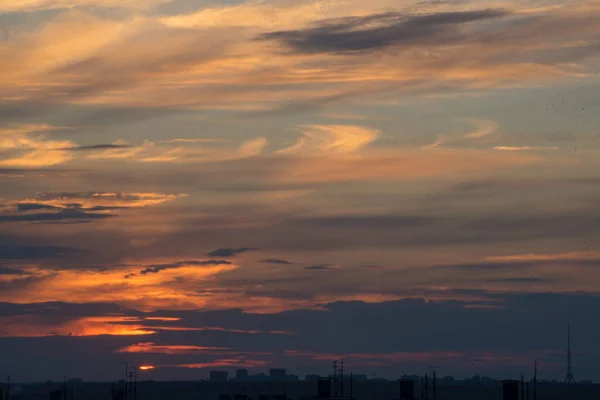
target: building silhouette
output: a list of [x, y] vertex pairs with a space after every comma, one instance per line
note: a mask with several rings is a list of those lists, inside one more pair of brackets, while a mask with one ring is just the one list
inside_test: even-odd
[[331, 383], [331, 379], [329, 378], [318, 378], [317, 393], [317, 397], [320, 399], [328, 399], [330, 398], [332, 393]]
[[404, 379], [400, 381], [400, 400], [414, 400], [415, 398], [415, 380], [409, 379]]
[[228, 372], [226, 371], [221, 371], [211, 370], [209, 376], [209, 380], [213, 382], [227, 382], [228, 378]]
[[52, 390], [49, 394], [49, 400], [63, 400], [63, 392], [60, 390]]
[[519, 400], [519, 386], [520, 382], [516, 380], [503, 380], [502, 383], [502, 400]]
[[282, 368], [271, 368], [269, 372], [269, 375], [272, 380], [286, 380], [287, 377], [286, 370]]
[[236, 380], [243, 381], [247, 380], [248, 378], [248, 370], [246, 369], [237, 369], [236, 372]]

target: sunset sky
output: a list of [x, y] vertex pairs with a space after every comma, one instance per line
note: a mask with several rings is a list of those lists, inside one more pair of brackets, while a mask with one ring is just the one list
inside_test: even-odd
[[332, 359], [345, 357], [348, 371], [394, 378], [403, 373], [425, 374], [428, 365], [441, 366], [443, 375], [514, 377], [531, 374], [535, 358], [544, 377], [565, 378], [566, 322], [572, 326], [575, 378], [600, 379], [600, 120], [600, 3], [595, 0], [223, 0], [0, 0], [0, 376], [12, 375], [14, 381], [40, 381], [68, 376], [92, 380], [118, 379], [124, 362], [155, 366], [143, 373], [150, 379], [196, 379], [208, 377], [208, 370], [247, 367], [253, 374], [278, 365], [298, 374], [329, 372]]

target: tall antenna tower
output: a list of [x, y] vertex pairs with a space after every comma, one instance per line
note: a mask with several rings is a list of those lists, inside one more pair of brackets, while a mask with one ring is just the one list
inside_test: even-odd
[[336, 397], [337, 397], [337, 376], [338, 368], [337, 364], [338, 362], [339, 361], [335, 360], [333, 362], [333, 396]]
[[568, 337], [568, 341], [567, 362], [567, 372], [565, 380], [565, 384], [566, 383], [572, 384], [576, 382], [574, 377], [572, 373], [571, 352], [571, 348], [570, 327], [570, 323], [568, 323], [568, 333], [567, 331]]

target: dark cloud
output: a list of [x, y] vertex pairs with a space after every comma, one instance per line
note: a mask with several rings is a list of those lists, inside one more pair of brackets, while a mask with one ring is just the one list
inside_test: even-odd
[[[40, 213], [28, 214], [6, 215], [0, 215], [0, 222], [57, 222], [77, 222], [91, 220], [104, 219], [113, 217], [115, 215], [106, 214], [92, 213], [71, 209], [63, 209], [56, 213]], [[40, 207], [36, 209], [45, 208], [49, 208], [47, 207]]]
[[16, 316], [21, 315], [48, 316], [54, 318], [59, 318], [66, 317], [74, 319], [89, 316], [102, 316], [111, 314], [116, 315], [124, 314], [137, 316], [139, 312], [131, 310], [117, 304], [105, 303], [80, 303], [82, 304], [62, 302], [49, 302], [22, 304], [4, 302], [0, 302], [0, 316]]
[[17, 206], [17, 211], [20, 212], [34, 211], [41, 210], [60, 210], [60, 208], [55, 206], [45, 204], [31, 203], [19, 203], [15, 206]]
[[592, 258], [584, 259], [561, 257], [556, 259], [518, 260], [496, 261], [489, 261], [459, 264], [424, 266], [419, 269], [421, 271], [429, 271], [433, 270], [442, 271], [451, 271], [455, 273], [466, 273], [470, 275], [477, 273], [483, 274], [500, 272], [503, 273], [528, 273], [529, 277], [499, 278], [505, 282], [516, 282], [523, 280], [542, 282], [549, 282], [551, 279], [533, 277], [533, 270], [541, 272], [550, 267], [569, 267], [574, 268], [578, 267], [583, 268], [596, 269], [600, 267], [600, 258]]
[[214, 257], [232, 257], [245, 252], [251, 251], [255, 251], [260, 250], [257, 248], [221, 248], [212, 251], [206, 254], [207, 256]]
[[[458, 30], [459, 25], [467, 23], [505, 17], [509, 14], [506, 10], [487, 9], [485, 10], [441, 13], [422, 15], [407, 15], [396, 12], [391, 12], [360, 17], [353, 17], [323, 21], [319, 27], [299, 30], [273, 32], [262, 35], [259, 39], [268, 40], [278, 40], [282, 41], [296, 52], [301, 53], [319, 53], [363, 51], [382, 49], [391, 46], [399, 46], [450, 44], [457, 43], [464, 39], [468, 36]], [[380, 25], [372, 28], [372, 24]]]
[[[49, 193], [38, 193], [33, 200], [26, 200], [0, 203], [0, 207], [14, 207], [17, 211], [3, 213], [0, 217], [0, 222], [25, 222], [48, 223], [85, 223], [90, 221], [114, 217], [118, 214], [108, 214], [104, 211], [121, 210], [155, 204], [176, 198], [173, 196], [161, 194], [97, 192], [71, 192], [57, 193], [51, 192]], [[44, 210], [53, 212], [35, 212]], [[109, 205], [101, 204], [108, 201]], [[110, 205], [111, 201], [116, 205]]]
[[516, 277], [502, 278], [490, 280], [491, 281], [496, 282], [517, 283], [525, 283], [523, 284], [532, 283], [537, 283], [548, 282], [552, 280], [548, 278], [535, 277], [531, 276], [533, 277]]
[[515, 271], [523, 270], [536, 265], [540, 262], [512, 262], [485, 262], [461, 264], [443, 265], [438, 265], [430, 267], [430, 269], [449, 270], [457, 270], [470, 272], [481, 271], [506, 271], [517, 270]]
[[167, 264], [163, 264], [150, 266], [140, 271], [140, 274], [145, 275], [149, 273], [157, 273], [164, 270], [170, 269], [174, 269], [186, 266], [210, 266], [225, 265], [229, 265], [234, 264], [230, 261], [226, 260], [205, 260], [199, 261], [193, 260], [195, 261], [184, 261]]
[[262, 260], [262, 262], [270, 264], [293, 264], [292, 262], [284, 260], [278, 259], [271, 259], [273, 258], [269, 259]]
[[333, 264], [316, 264], [318, 265], [313, 265], [304, 267], [305, 270], [331, 270], [335, 269]]
[[54, 150], [69, 151], [91, 151], [98, 150], [117, 149], [130, 148], [134, 145], [122, 144], [98, 144], [96, 145], [80, 146], [61, 148]]
[[68, 247], [54, 246], [17, 245], [0, 245], [0, 259], [40, 259], [57, 257], [69, 253], [79, 252], [80, 250]]
[[[234, 352], [281, 354], [291, 351], [310, 354], [380, 354], [425, 352], [425, 358], [410, 360], [400, 359], [386, 362], [385, 371], [396, 376], [404, 371], [426, 370], [434, 359], [456, 376], [469, 376], [476, 372], [494, 375], [509, 376], [522, 373], [524, 364], [529, 366], [534, 356], [543, 364], [545, 378], [563, 374], [563, 360], [567, 321], [571, 321], [577, 367], [582, 375], [595, 376], [598, 372], [598, 365], [595, 359], [600, 349], [597, 338], [600, 333], [600, 322], [589, 318], [589, 311], [600, 308], [600, 297], [594, 295], [549, 293], [529, 294], [502, 294], [481, 292], [497, 302], [495, 308], [472, 307], [478, 302], [452, 301], [428, 301], [418, 298], [376, 303], [355, 301], [324, 304], [318, 309], [304, 309], [268, 314], [255, 314], [233, 309], [220, 311], [160, 310], [144, 313], [109, 304], [77, 304], [55, 303], [25, 304], [0, 303], [0, 316], [32, 315], [45, 325], [53, 320], [65, 321], [83, 317], [118, 315], [138, 318], [122, 324], [136, 325], [148, 317], [168, 317], [181, 319], [177, 321], [145, 321], [143, 325], [199, 328], [216, 326], [215, 330], [168, 331], [158, 330], [154, 335], [142, 337], [106, 337], [0, 338], [0, 343], [11, 366], [23, 379], [40, 380], [52, 378], [57, 365], [64, 366], [57, 373], [98, 380], [110, 378], [110, 365], [116, 365], [124, 358], [117, 350], [141, 342], [152, 342], [158, 345], [175, 345], [225, 347]], [[326, 372], [329, 364], [306, 357], [287, 356], [269, 359], [269, 365], [282, 364], [294, 373]], [[133, 362], [142, 361], [157, 365], [171, 365], [183, 360], [199, 360], [202, 356], [196, 353], [179, 355], [129, 353], [127, 358]], [[91, 371], [73, 364], [61, 364], [75, 354], [102, 365]], [[447, 361], [438, 352], [459, 353], [462, 359]], [[292, 332], [292, 335], [268, 334], [251, 334], [250, 331], [267, 332], [277, 331]], [[499, 356], [488, 358], [477, 358], [477, 354]], [[35, 366], [29, 366], [31, 357], [36, 357]], [[519, 341], [509, 340], [518, 332]], [[477, 371], [473, 370], [472, 362], [477, 362]], [[157, 378], [164, 377], [159, 368]]]
[[9, 268], [3, 267], [0, 264], [0, 275], [22, 275], [26, 273], [22, 270]]
[[303, 224], [333, 228], [350, 229], [360, 227], [363, 229], [376, 229], [414, 227], [429, 225], [435, 222], [435, 218], [424, 216], [400, 215], [361, 215], [357, 216], [353, 215], [342, 215], [330, 217], [314, 217], [292, 220], [289, 222], [295, 222], [298, 224]]

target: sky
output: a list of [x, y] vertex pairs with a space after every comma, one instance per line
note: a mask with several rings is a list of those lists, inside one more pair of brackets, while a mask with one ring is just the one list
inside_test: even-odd
[[452, 1], [360, 0], [1, 0], [0, 5], [0, 343], [0, 375], [11, 375], [14, 381], [41, 381], [69, 376], [92, 380], [119, 379], [122, 362], [156, 367], [143, 373], [149, 379], [202, 379], [213, 369], [247, 368], [254, 373], [281, 366], [297, 374], [330, 372], [332, 360], [345, 358], [347, 371], [394, 378], [402, 374], [424, 374], [430, 364], [441, 367], [440, 374], [464, 377], [479, 374], [505, 378], [531, 375], [536, 358], [541, 376], [563, 379], [566, 373], [566, 331], [570, 321], [573, 341], [573, 372], [576, 379], [600, 379], [600, 321], [594, 314], [600, 307], [600, 34], [600, 3], [590, 0], [456, 0]]

